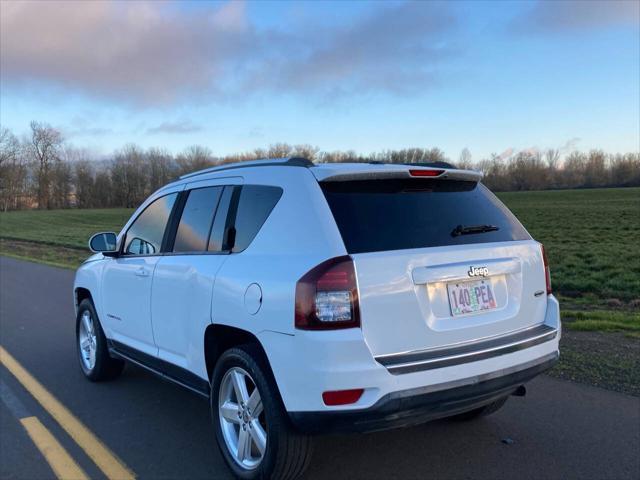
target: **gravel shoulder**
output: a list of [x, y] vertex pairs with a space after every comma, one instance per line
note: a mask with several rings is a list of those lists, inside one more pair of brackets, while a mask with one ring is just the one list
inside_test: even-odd
[[562, 334], [560, 347], [561, 351], [560, 361], [548, 374], [554, 377], [574, 381], [640, 397], [640, 339], [632, 338], [621, 332], [607, 332], [573, 331], [565, 329]]

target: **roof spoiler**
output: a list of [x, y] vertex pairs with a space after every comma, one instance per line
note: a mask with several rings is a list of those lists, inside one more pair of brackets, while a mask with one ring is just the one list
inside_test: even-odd
[[479, 182], [483, 176], [482, 172], [470, 170], [464, 170], [448, 168], [441, 168], [425, 167], [414, 165], [384, 165], [388, 168], [359, 168], [355, 167], [352, 169], [311, 168], [318, 181], [325, 182], [334, 182], [360, 180], [400, 179], [415, 178], [425, 178], [447, 180], [458, 180]]

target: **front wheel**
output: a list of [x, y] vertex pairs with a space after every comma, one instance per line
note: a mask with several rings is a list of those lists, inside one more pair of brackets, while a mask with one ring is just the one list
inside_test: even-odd
[[308, 465], [311, 454], [311, 439], [292, 430], [286, 413], [277, 392], [274, 380], [261, 351], [253, 345], [246, 345], [226, 351], [216, 364], [211, 380], [212, 388], [210, 400], [211, 413], [218, 446], [228, 466], [239, 479], [266, 479], [270, 478], [287, 479], [298, 478]]
[[99, 381], [112, 379], [118, 376], [122, 371], [124, 367], [124, 361], [110, 357], [106, 338], [102, 329], [96, 312], [93, 303], [88, 299], [84, 299], [78, 307], [76, 323], [76, 342], [79, 361], [81, 369], [86, 378], [92, 381]]

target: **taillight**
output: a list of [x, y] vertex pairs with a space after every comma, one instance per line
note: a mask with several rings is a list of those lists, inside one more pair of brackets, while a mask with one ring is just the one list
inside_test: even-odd
[[544, 266], [545, 271], [546, 289], [547, 295], [551, 294], [552, 292], [550, 273], [549, 265], [544, 246], [541, 243], [541, 248]]
[[324, 330], [359, 327], [360, 323], [357, 288], [354, 265], [350, 256], [343, 256], [330, 259], [318, 265], [305, 274], [298, 282], [296, 286], [295, 311], [295, 328], [309, 330]]
[[436, 177], [444, 173], [444, 170], [436, 169], [411, 169], [409, 172], [411, 176], [418, 177]]

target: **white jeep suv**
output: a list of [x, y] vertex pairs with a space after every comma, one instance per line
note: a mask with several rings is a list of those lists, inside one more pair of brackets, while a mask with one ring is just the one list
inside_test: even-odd
[[218, 445], [230, 469], [240, 478], [293, 478], [300, 475], [310, 460], [310, 434], [322, 432], [369, 431], [416, 424], [444, 416], [472, 418], [497, 411], [510, 395], [524, 395], [524, 383], [551, 367], [559, 356], [560, 319], [558, 301], [552, 296], [545, 252], [501, 202], [481, 184], [478, 172], [453, 169], [449, 164], [317, 164], [296, 158], [223, 165], [187, 175], [155, 192], [137, 210], [118, 235], [100, 232], [89, 241], [94, 254], [77, 271], [74, 287], [78, 355], [83, 373], [93, 382], [118, 376], [128, 360], [208, 398]]

